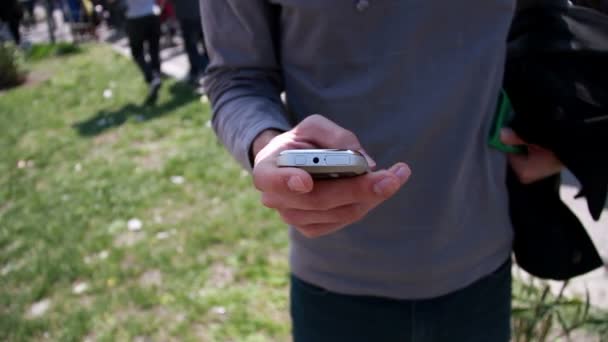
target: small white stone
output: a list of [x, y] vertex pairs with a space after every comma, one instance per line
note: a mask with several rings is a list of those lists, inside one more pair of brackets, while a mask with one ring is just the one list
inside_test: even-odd
[[145, 273], [141, 275], [139, 281], [140, 285], [147, 287], [152, 286], [161, 286], [163, 282], [163, 279], [162, 274], [160, 270], [150, 270], [145, 272]]
[[88, 285], [86, 282], [79, 282], [75, 284], [73, 288], [73, 293], [78, 295], [83, 293], [87, 291], [89, 286]]
[[211, 128], [212, 127], [212, 123], [210, 120], [206, 122], [206, 126], [207, 128]]
[[136, 218], [133, 218], [129, 220], [127, 224], [128, 228], [128, 230], [133, 231], [140, 231], [143, 225], [142, 221]]
[[171, 176], [171, 182], [174, 184], [179, 185], [184, 183], [185, 179], [183, 176]]
[[30, 318], [36, 318], [41, 316], [45, 314], [48, 310], [50, 308], [51, 302], [49, 299], [44, 299], [40, 301], [33, 304], [30, 308], [28, 314]]
[[159, 240], [163, 240], [169, 238], [170, 235], [172, 235], [168, 232], [163, 231], [156, 234], [156, 238]]
[[205, 104], [209, 102], [208, 97], [206, 95], [202, 95], [200, 99], [201, 103], [204, 103]]
[[82, 165], [79, 163], [77, 163], [74, 167], [75, 172], [80, 172], [82, 169]]
[[103, 97], [106, 99], [108, 99], [112, 98], [113, 94], [112, 90], [110, 89], [105, 89], [103, 92]]
[[219, 306], [217, 307], [213, 307], [211, 310], [212, 313], [219, 315], [224, 315], [228, 312], [227, 311], [224, 307]]
[[7, 275], [8, 274], [14, 270], [15, 268], [14, 264], [9, 264], [0, 269], [0, 275], [3, 276]]
[[27, 164], [26, 161], [22, 160], [19, 160], [17, 163], [17, 168], [21, 169], [26, 167]]
[[106, 250], [101, 251], [98, 255], [99, 259], [104, 260], [108, 258], [109, 254], [110, 253]]

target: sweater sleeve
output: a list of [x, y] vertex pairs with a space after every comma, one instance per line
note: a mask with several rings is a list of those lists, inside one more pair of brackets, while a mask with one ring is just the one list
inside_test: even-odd
[[278, 61], [277, 36], [278, 11], [275, 5], [271, 5], [264, 0], [200, 0], [201, 10], [206, 47], [210, 58], [210, 63], [205, 83], [205, 89], [213, 108], [212, 126], [221, 141], [242, 166], [251, 171], [250, 149], [253, 141], [263, 130], [272, 129], [283, 131], [291, 129], [290, 121], [280, 97], [283, 87], [281, 69]]

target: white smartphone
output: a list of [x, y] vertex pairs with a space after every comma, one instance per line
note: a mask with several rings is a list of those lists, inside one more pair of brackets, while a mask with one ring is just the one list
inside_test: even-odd
[[365, 158], [362, 154], [356, 151], [340, 149], [298, 149], [294, 150], [286, 150], [281, 152], [277, 160], [278, 167], [294, 167], [302, 169], [311, 174], [314, 178], [319, 179], [349, 177], [361, 175], [369, 171], [369, 167]]

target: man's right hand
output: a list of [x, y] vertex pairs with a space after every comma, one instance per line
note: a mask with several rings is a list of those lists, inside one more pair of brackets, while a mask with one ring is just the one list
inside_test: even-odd
[[262, 203], [266, 206], [277, 210], [285, 223], [293, 226], [306, 237], [313, 238], [334, 232], [365, 217], [368, 212], [395, 194], [408, 179], [411, 174], [409, 167], [404, 163], [397, 163], [387, 170], [374, 171], [361, 176], [313, 182], [312, 177], [306, 171], [296, 168], [279, 168], [276, 164], [276, 159], [281, 151], [289, 149], [318, 148], [329, 148], [348, 149], [361, 152], [365, 155], [371, 168], [375, 168], [375, 163], [364, 152], [356, 136], [351, 132], [320, 115], [311, 115], [291, 130], [282, 134], [274, 131], [267, 131], [259, 135], [252, 145], [255, 158], [253, 173], [254, 184], [262, 194]]

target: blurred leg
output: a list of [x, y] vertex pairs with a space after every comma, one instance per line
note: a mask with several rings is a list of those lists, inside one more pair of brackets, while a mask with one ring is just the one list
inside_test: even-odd
[[9, 26], [11, 33], [12, 34], [16, 44], [19, 45], [21, 42], [21, 37], [19, 28], [20, 24], [20, 21], [18, 17], [13, 17], [9, 22]]
[[142, 72], [147, 83], [151, 82], [153, 78], [152, 70], [145, 58], [144, 51], [144, 40], [146, 28], [142, 23], [141, 18], [137, 18], [133, 19], [128, 19], [126, 27], [127, 29], [127, 34], [132, 55], [136, 63]]
[[200, 72], [204, 71], [207, 63], [204, 55], [199, 51], [198, 44], [202, 37], [201, 22], [196, 20], [181, 20], [180, 24], [186, 52], [190, 63], [190, 70], [189, 74], [191, 78], [198, 76]]
[[151, 16], [146, 18], [148, 22], [146, 26], [147, 27], [146, 34], [146, 38], [145, 38], [148, 43], [150, 62], [155, 77], [160, 77], [161, 72], [160, 51], [159, 44], [160, 46], [160, 19], [156, 16]]

